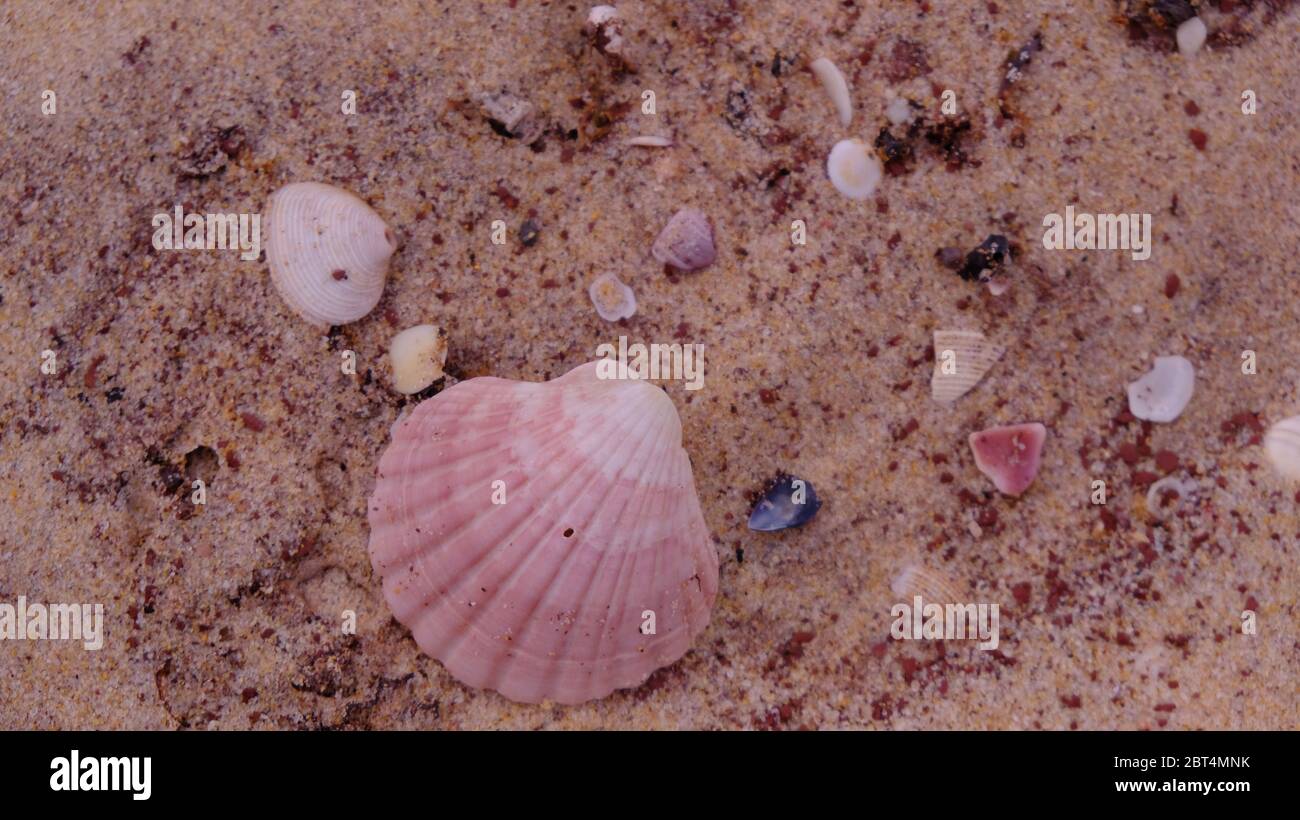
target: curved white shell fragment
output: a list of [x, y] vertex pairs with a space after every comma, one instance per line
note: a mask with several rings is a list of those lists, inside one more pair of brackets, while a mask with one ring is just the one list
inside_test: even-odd
[[592, 302], [601, 318], [612, 322], [631, 317], [636, 312], [637, 306], [635, 295], [631, 288], [624, 284], [613, 273], [606, 273], [596, 278], [589, 287], [589, 294]]
[[813, 61], [810, 66], [813, 73], [818, 79], [827, 93], [836, 109], [841, 125], [846, 128], [850, 126], [853, 115], [852, 103], [847, 82], [842, 72], [829, 59], [822, 57]]
[[1266, 433], [1264, 440], [1264, 447], [1266, 455], [1276, 471], [1285, 478], [1295, 481], [1300, 481], [1300, 416], [1295, 416], [1273, 424]]
[[1180, 415], [1190, 400], [1194, 387], [1194, 368], [1188, 360], [1180, 356], [1156, 357], [1152, 370], [1137, 380], [1129, 384], [1127, 389], [1130, 412], [1139, 419], [1156, 422], [1172, 422]]
[[868, 198], [875, 190], [883, 175], [883, 167], [874, 150], [860, 139], [848, 139], [839, 142], [832, 149], [827, 160], [827, 173], [835, 188], [851, 199], [860, 200]]
[[1180, 52], [1185, 56], [1190, 56], [1198, 52], [1207, 40], [1208, 32], [1206, 24], [1198, 17], [1193, 16], [1179, 25], [1174, 35]]
[[957, 331], [935, 330], [933, 336], [934, 340], [935, 362], [931, 382], [932, 399], [944, 403], [951, 403], [971, 390], [1001, 358], [1005, 349], [988, 341], [982, 333], [970, 331]]
[[657, 237], [652, 247], [652, 255], [660, 262], [688, 272], [708, 266], [716, 259], [713, 230], [705, 214], [697, 209], [684, 208], [676, 212]]
[[425, 389], [443, 376], [448, 349], [446, 332], [437, 326], [425, 324], [409, 328], [395, 335], [390, 343], [390, 361], [393, 371], [393, 388], [404, 394], [413, 394]]
[[269, 200], [266, 216], [269, 234], [266, 244], [266, 256], [274, 286], [291, 309], [315, 325], [341, 325], [362, 318], [372, 310], [382, 296], [389, 260], [396, 248], [393, 235], [380, 217], [361, 199], [342, 189], [319, 183], [294, 183], [277, 190]]
[[678, 660], [707, 625], [718, 588], [718, 558], [702, 513], [676, 409], [664, 391], [644, 381], [603, 377], [606, 361], [587, 363], [550, 382], [534, 383], [484, 377], [464, 381], [423, 402], [393, 428], [393, 439], [380, 461], [376, 486], [368, 507], [371, 561], [395, 619], [409, 627], [419, 647], [467, 685], [495, 690], [514, 701], [578, 703], [641, 684], [654, 670]]
[[672, 139], [668, 137], [657, 135], [639, 135], [628, 139], [626, 144], [635, 147], [670, 147], [674, 144]]

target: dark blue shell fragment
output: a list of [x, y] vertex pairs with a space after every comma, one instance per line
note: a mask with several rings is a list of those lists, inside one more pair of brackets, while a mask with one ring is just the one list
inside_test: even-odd
[[781, 475], [767, 487], [752, 511], [748, 521], [749, 529], [757, 531], [775, 531], [803, 525], [816, 516], [821, 504], [811, 483], [793, 476]]

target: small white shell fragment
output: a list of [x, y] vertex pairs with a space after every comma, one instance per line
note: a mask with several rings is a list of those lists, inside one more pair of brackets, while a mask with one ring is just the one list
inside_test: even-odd
[[1276, 423], [1269, 428], [1264, 439], [1265, 454], [1276, 471], [1285, 478], [1295, 481], [1300, 481], [1300, 416], [1295, 416]]
[[1175, 36], [1179, 50], [1185, 56], [1190, 56], [1198, 52], [1207, 40], [1208, 31], [1204, 22], [1198, 17], [1191, 17], [1178, 26]]
[[631, 317], [636, 311], [637, 305], [634, 293], [631, 288], [624, 284], [612, 273], [605, 273], [595, 279], [589, 287], [589, 295], [596, 310], [602, 319], [612, 322]]
[[607, 55], [620, 55], [624, 44], [620, 20], [617, 9], [613, 6], [607, 5], [599, 5], [591, 8], [586, 23], [586, 29], [592, 37], [597, 49]]
[[398, 392], [409, 395], [423, 390], [442, 377], [448, 349], [445, 330], [433, 325], [424, 324], [415, 326], [402, 331], [393, 337], [390, 343], [389, 356], [393, 374], [393, 386]]
[[651, 147], [670, 147], [674, 144], [671, 138], [655, 135], [642, 135], [629, 138], [626, 144], [630, 146]]
[[912, 117], [912, 112], [911, 107], [907, 99], [903, 97], [896, 97], [888, 103], [885, 112], [887, 119], [894, 125], [902, 125], [911, 121]]
[[1188, 360], [1180, 356], [1156, 357], [1152, 370], [1137, 380], [1129, 384], [1127, 389], [1130, 412], [1139, 419], [1165, 423], [1174, 421], [1182, 412], [1190, 400], [1194, 387], [1194, 368]]
[[[1146, 509], [1153, 517], [1160, 519], [1173, 514], [1189, 496], [1197, 492], [1199, 488], [1195, 482], [1190, 480], [1184, 480], [1174, 475], [1170, 475], [1153, 482], [1148, 491], [1146, 497]], [[1160, 509], [1160, 494], [1167, 489], [1177, 490], [1179, 500], [1167, 514]]]
[[883, 175], [883, 166], [872, 148], [859, 139], [848, 139], [839, 142], [832, 149], [827, 160], [827, 173], [835, 188], [847, 197], [857, 200], [865, 199], [873, 194]]
[[[972, 389], [1000, 359], [1005, 351], [1003, 347], [991, 343], [980, 332], [936, 330], [933, 335], [935, 361], [931, 384], [932, 398], [942, 403], [951, 403]], [[946, 351], [951, 351], [951, 358], [946, 355]]]
[[836, 109], [841, 125], [846, 128], [850, 126], [853, 114], [851, 99], [846, 79], [840, 70], [828, 59], [824, 57], [813, 61], [810, 67], [826, 91]]

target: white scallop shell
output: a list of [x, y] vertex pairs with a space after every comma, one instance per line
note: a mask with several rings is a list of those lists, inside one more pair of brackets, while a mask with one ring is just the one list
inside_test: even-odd
[[612, 273], [606, 273], [596, 278], [589, 287], [589, 295], [593, 304], [601, 318], [611, 322], [630, 317], [635, 314], [637, 307], [635, 295], [631, 288], [624, 284]]
[[[664, 391], [644, 381], [608, 378], [611, 361], [587, 363], [550, 382], [534, 383], [484, 377], [464, 381], [423, 402], [394, 426], [392, 442], [383, 455], [369, 509], [371, 561], [394, 617], [409, 628], [420, 647], [465, 684], [495, 690], [515, 701], [577, 703], [641, 684], [653, 671], [680, 658], [707, 624], [718, 587], [718, 560], [700, 506], [675, 407]], [[642, 631], [653, 618], [654, 633]]]
[[1130, 412], [1139, 419], [1157, 422], [1172, 422], [1180, 415], [1190, 400], [1194, 387], [1194, 368], [1188, 360], [1180, 356], [1156, 357], [1152, 370], [1137, 380], [1129, 384], [1127, 389]]
[[1264, 450], [1270, 462], [1279, 474], [1290, 480], [1300, 481], [1300, 416], [1296, 416], [1278, 422], [1272, 425], [1267, 432], [1264, 439]]
[[848, 139], [839, 142], [832, 148], [827, 160], [827, 173], [835, 188], [847, 197], [857, 200], [867, 199], [874, 191], [883, 177], [883, 167], [874, 150], [860, 139]]
[[827, 93], [836, 109], [841, 125], [846, 128], [850, 126], [853, 114], [851, 98], [846, 79], [840, 70], [828, 59], [824, 57], [813, 61], [810, 66], [813, 73], [818, 79]]
[[266, 217], [269, 235], [266, 244], [267, 260], [274, 286], [291, 309], [315, 325], [341, 325], [362, 318], [374, 308], [382, 296], [389, 260], [396, 248], [394, 237], [381, 218], [361, 199], [342, 189], [319, 183], [294, 183], [277, 190], [268, 203]]
[[[935, 362], [931, 381], [932, 399], [944, 403], [951, 403], [972, 389], [1002, 357], [1004, 348], [989, 342], [982, 333], [970, 331], [957, 331], [937, 330], [933, 333]], [[947, 360], [945, 351], [952, 351], [952, 373], [943, 373]]]

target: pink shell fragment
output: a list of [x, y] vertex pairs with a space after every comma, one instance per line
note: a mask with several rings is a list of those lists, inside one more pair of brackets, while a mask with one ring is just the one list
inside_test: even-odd
[[992, 428], [972, 434], [969, 438], [977, 468], [992, 480], [999, 491], [1007, 495], [1018, 496], [1024, 492], [1034, 480], [1040, 467], [1042, 449], [1046, 436], [1046, 428], [1039, 422]]

